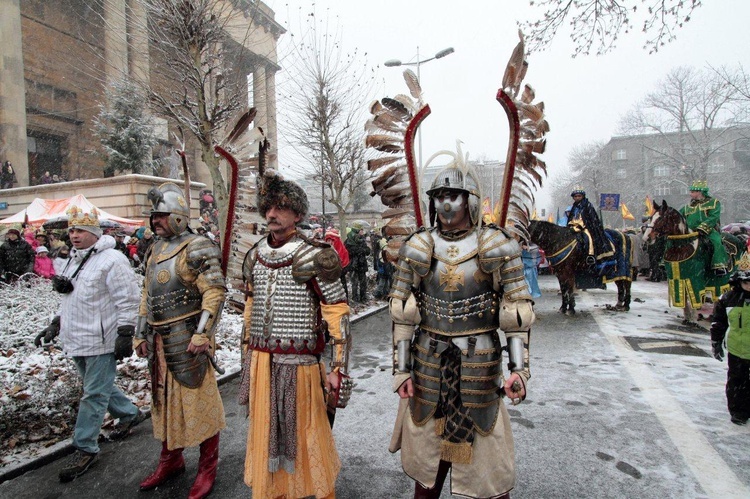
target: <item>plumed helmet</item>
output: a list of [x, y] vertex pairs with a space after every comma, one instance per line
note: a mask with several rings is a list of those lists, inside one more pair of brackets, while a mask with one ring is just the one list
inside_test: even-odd
[[584, 189], [582, 187], [578, 186], [575, 186], [570, 195], [572, 197], [576, 195], [581, 195], [585, 197], [586, 197], [586, 193]]
[[187, 229], [190, 216], [183, 192], [176, 184], [168, 182], [156, 187], [152, 187], [148, 192], [147, 196], [152, 204], [151, 215], [158, 214], [169, 214], [168, 225], [173, 234], [177, 235], [182, 233]]
[[729, 281], [730, 284], [737, 284], [742, 281], [750, 281], [750, 253], [745, 252], [741, 258], [736, 262], [737, 269], [731, 277]]
[[[436, 156], [445, 154], [453, 156], [454, 160], [439, 172], [434, 179], [430, 187], [426, 192], [430, 198], [439, 191], [444, 189], [455, 190], [468, 193], [468, 208], [472, 225], [476, 226], [480, 223], [481, 191], [476, 172], [469, 166], [468, 155], [463, 157], [459, 141], [457, 153], [442, 151], [432, 156], [427, 162], [425, 168]], [[433, 202], [430, 202], [428, 207], [431, 225], [434, 225], [437, 218]]]
[[283, 176], [270, 169], [263, 174], [257, 193], [257, 202], [258, 210], [261, 216], [265, 217], [268, 210], [274, 206], [281, 208], [289, 208], [303, 218], [307, 215], [309, 207], [307, 195], [300, 185], [290, 180], [284, 180]]
[[699, 191], [703, 193], [704, 195], [708, 195], [708, 188], [707, 181], [703, 180], [694, 180], [691, 185], [690, 190], [691, 191]]

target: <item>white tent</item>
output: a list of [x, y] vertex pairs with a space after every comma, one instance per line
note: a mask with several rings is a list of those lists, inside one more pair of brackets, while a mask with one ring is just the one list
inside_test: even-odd
[[25, 221], [33, 225], [40, 225], [51, 219], [65, 216], [68, 209], [72, 206], [76, 206], [80, 208], [85, 212], [90, 212], [93, 207], [98, 210], [100, 220], [107, 220], [128, 226], [140, 226], [144, 225], [144, 221], [118, 217], [96, 207], [81, 194], [69, 198], [49, 200], [47, 199], [36, 198], [23, 210], [7, 218], [0, 220], [0, 224], [19, 224]]

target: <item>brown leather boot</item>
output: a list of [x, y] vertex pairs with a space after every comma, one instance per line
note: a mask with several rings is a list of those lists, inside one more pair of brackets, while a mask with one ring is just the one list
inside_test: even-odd
[[162, 444], [162, 448], [157, 469], [140, 483], [140, 490], [144, 491], [152, 489], [160, 485], [169, 479], [180, 474], [185, 471], [185, 463], [182, 453], [184, 448], [178, 448], [170, 451], [167, 446], [166, 440]]
[[188, 499], [201, 499], [206, 497], [212, 490], [216, 477], [219, 452], [219, 432], [217, 434], [201, 443], [200, 446], [200, 455], [197, 475], [189, 494]]

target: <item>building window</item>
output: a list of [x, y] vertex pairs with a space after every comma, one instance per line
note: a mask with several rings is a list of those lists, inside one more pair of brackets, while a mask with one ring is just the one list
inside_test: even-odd
[[626, 150], [624, 149], [618, 149], [613, 151], [613, 155], [612, 156], [614, 160], [626, 160], [627, 158]]
[[616, 173], [616, 177], [620, 179], [623, 179], [627, 177], [626, 169], [621, 167], [622, 168], [617, 168]]
[[654, 167], [654, 174], [653, 172], [654, 177], [665, 177], [670, 175], [670, 167], [667, 165], [658, 165]]
[[662, 196], [669, 195], [671, 194], [671, 187], [668, 185], [661, 185], [656, 188], [656, 192], [654, 193], [658, 196]]
[[685, 184], [680, 184], [680, 194], [685, 195], [689, 194], [689, 190], [687, 185]]
[[719, 162], [715, 162], [713, 163], [708, 165], [707, 172], [707, 173], [712, 174], [723, 173], [725, 170], [725, 166], [723, 163]]

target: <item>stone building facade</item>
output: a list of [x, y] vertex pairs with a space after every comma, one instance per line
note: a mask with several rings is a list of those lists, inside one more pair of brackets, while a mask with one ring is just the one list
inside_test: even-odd
[[[104, 165], [99, 140], [92, 131], [94, 118], [105, 98], [105, 89], [124, 75], [148, 79], [154, 62], [144, 28], [145, 13], [138, 0], [23, 0], [0, 0], [0, 152], [0, 161], [10, 160], [15, 168], [19, 187], [35, 185], [46, 171], [70, 180], [101, 177]], [[243, 51], [242, 67], [232, 66], [248, 90], [246, 98], [258, 111], [255, 124], [264, 128], [272, 144], [277, 144], [275, 74], [279, 69], [276, 48], [278, 38], [286, 31], [274, 19], [274, 12], [263, 3], [246, 0], [227, 0], [222, 2], [235, 20], [226, 24], [228, 52]], [[160, 133], [161, 145], [154, 148], [154, 158], [174, 156], [170, 144], [173, 128], [165, 119], [154, 116], [153, 121]], [[200, 159], [199, 147], [187, 141], [189, 164], [196, 166], [193, 180], [210, 184], [210, 175]]]

